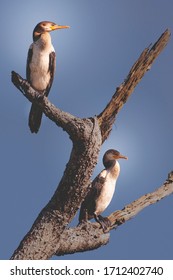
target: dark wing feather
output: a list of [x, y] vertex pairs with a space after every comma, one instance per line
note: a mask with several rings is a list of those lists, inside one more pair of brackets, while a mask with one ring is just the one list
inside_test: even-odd
[[56, 64], [56, 56], [55, 52], [51, 52], [49, 55], [49, 67], [48, 72], [50, 72], [50, 80], [48, 85], [45, 91], [45, 96], [48, 96], [50, 90], [53, 82], [55, 72]]
[[33, 44], [32, 44], [29, 49], [28, 52], [27, 60], [26, 71], [26, 77], [28, 81], [29, 83], [30, 81], [30, 67], [29, 66], [32, 59], [33, 51]]
[[86, 221], [91, 219], [94, 217], [94, 213], [96, 205], [95, 203], [97, 199], [100, 195], [103, 185], [105, 181], [105, 178], [100, 176], [100, 173], [94, 180], [92, 183], [91, 188], [85, 198], [83, 202], [82, 203], [79, 216], [79, 223], [83, 222], [81, 221]]

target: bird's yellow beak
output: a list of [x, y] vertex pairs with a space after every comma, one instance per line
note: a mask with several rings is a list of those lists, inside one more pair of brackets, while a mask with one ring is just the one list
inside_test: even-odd
[[121, 154], [120, 154], [115, 158], [118, 158], [119, 160], [119, 158], [128, 160], [128, 157], [125, 156]]
[[55, 25], [51, 26], [51, 28], [52, 32], [54, 30], [61, 29], [70, 28], [70, 26], [56, 25]]

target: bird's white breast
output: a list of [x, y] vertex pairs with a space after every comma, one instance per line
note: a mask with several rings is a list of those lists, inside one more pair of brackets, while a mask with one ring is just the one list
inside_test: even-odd
[[30, 80], [33, 87], [38, 90], [44, 90], [46, 89], [48, 84], [49, 84], [50, 79], [49, 64], [49, 56], [52, 51], [54, 51], [52, 44], [49, 48], [41, 49], [39, 45], [40, 44], [32, 43], [33, 53], [31, 61], [29, 66], [30, 68]]
[[100, 176], [105, 178], [106, 179], [104, 184], [103, 185], [100, 195], [96, 201], [96, 211], [95, 211], [97, 215], [101, 214], [107, 207], [110, 203], [114, 194], [117, 179], [119, 175], [120, 169], [120, 167], [118, 162], [117, 160], [115, 167], [113, 167], [113, 170], [109, 169], [107, 170], [103, 170], [100, 174]]

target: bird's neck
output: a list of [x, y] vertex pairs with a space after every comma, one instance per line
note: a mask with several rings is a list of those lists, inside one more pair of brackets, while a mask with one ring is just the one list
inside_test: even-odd
[[33, 36], [34, 42], [38, 45], [39, 45], [40, 48], [44, 49], [52, 45], [51, 42], [51, 37], [49, 33], [50, 32], [46, 32], [41, 34], [38, 33], [37, 35], [36, 31]]
[[120, 166], [118, 161], [114, 161], [114, 163], [112, 163], [112, 164], [108, 169], [107, 167], [107, 171], [110, 177], [110, 174], [112, 178], [116, 178], [117, 179], [119, 175], [120, 171]]

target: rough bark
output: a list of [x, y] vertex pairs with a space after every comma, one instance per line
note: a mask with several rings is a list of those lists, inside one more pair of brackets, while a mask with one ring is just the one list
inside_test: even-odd
[[[46, 97], [40, 98], [38, 93], [31, 87], [29, 83], [13, 71], [12, 74], [12, 81], [17, 88], [24, 94], [29, 101], [34, 102], [41, 108], [45, 115], [61, 127], [68, 133], [73, 143], [70, 159], [67, 165], [62, 178], [52, 198], [40, 213], [34, 223], [31, 229], [22, 240], [19, 246], [12, 255], [11, 259], [47, 259], [56, 253], [56, 249], [60, 241], [61, 236], [67, 226], [71, 221], [79, 208], [81, 203], [87, 192], [91, 176], [97, 161], [101, 145], [109, 135], [116, 116], [131, 94], [136, 86], [155, 59], [165, 47], [170, 37], [170, 33], [167, 29], [152, 48], [145, 49], [130, 71], [125, 81], [118, 87], [116, 92], [104, 110], [96, 117], [81, 119], [62, 111], [54, 106]], [[97, 234], [95, 229], [94, 238], [97, 242], [97, 247], [107, 242], [106, 239], [109, 234], [102, 234], [102, 238], [98, 239]], [[89, 222], [87, 226], [80, 229], [88, 231]], [[89, 246], [92, 248], [92, 241]], [[101, 230], [96, 226], [99, 232]], [[64, 246], [67, 241], [65, 239]], [[81, 243], [81, 248], [84, 248]]]
[[149, 47], [145, 49], [144, 50], [141, 54], [137, 61], [135, 62], [130, 71], [127, 77], [123, 83], [118, 87], [117, 88], [115, 93], [110, 101], [107, 105], [105, 109], [97, 116], [101, 130], [102, 136], [103, 141], [108, 138], [110, 132], [112, 128], [112, 125], [115, 121], [115, 119], [118, 113], [127, 100], [134, 90], [136, 86], [140, 81], [146, 72], [150, 70], [152, 65], [154, 61], [165, 47], [167, 44], [169, 40], [170, 34], [169, 30], [166, 30], [160, 37], [156, 43], [151, 48]]
[[62, 233], [66, 226], [70, 223], [80, 206], [81, 202], [85, 195], [87, 188], [90, 183], [90, 178], [96, 163], [101, 143], [100, 131], [98, 130], [98, 126], [96, 120], [90, 128], [87, 127], [88, 132], [84, 142], [80, 141], [74, 143], [69, 161], [66, 167], [64, 174], [54, 195], [38, 216], [31, 229], [21, 242], [19, 246], [12, 256], [12, 259], [49, 259], [55, 252], [55, 248]]

